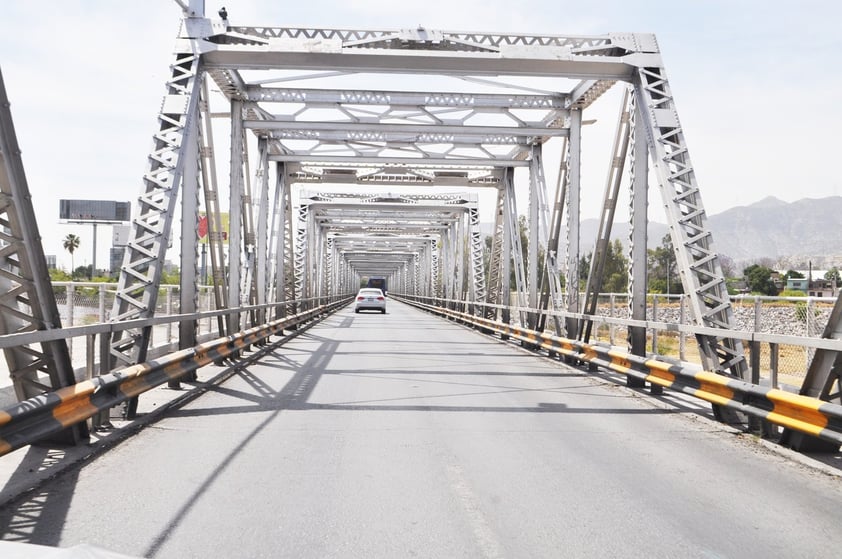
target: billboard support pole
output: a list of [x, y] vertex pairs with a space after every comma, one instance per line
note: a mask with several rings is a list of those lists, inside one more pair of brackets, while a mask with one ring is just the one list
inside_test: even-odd
[[88, 278], [92, 281], [96, 270], [96, 263], [97, 241], [97, 223], [93, 221], [92, 225], [93, 229], [93, 236], [92, 259], [92, 263], [91, 270]]

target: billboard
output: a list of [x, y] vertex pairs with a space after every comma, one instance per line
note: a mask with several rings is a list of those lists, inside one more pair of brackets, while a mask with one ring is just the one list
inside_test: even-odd
[[60, 200], [60, 211], [59, 219], [78, 222], [123, 222], [130, 221], [130, 203], [126, 202], [99, 200]]

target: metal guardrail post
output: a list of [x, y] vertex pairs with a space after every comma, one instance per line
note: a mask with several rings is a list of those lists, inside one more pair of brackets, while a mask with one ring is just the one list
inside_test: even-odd
[[781, 427], [809, 435], [828, 443], [827, 447], [836, 453], [842, 443], [842, 406], [807, 396], [794, 394], [771, 387], [767, 387], [707, 371], [699, 371], [663, 361], [616, 350], [600, 344], [588, 344], [581, 341], [563, 338], [477, 317], [459, 314], [441, 307], [419, 304], [420, 308], [465, 324], [485, 327], [500, 335], [505, 333], [517, 340], [535, 345], [541, 349], [569, 357], [573, 363], [595, 365], [664, 388], [670, 388], [699, 398], [749, 417], [751, 428], [762, 435], [775, 435]]
[[[805, 335], [812, 338], [815, 334], [814, 329], [815, 314], [814, 303], [812, 297], [807, 297], [805, 319], [805, 328], [806, 330]], [[805, 347], [805, 371], [809, 370], [811, 362], [812, 362], [815, 352], [812, 348]]]
[[[110, 372], [105, 370], [99, 375], [93, 375], [93, 358], [96, 334], [87, 333], [89, 364], [86, 372], [89, 378], [72, 386], [64, 387], [56, 391], [39, 395], [0, 411], [0, 456], [26, 445], [45, 439], [62, 430], [98, 416], [95, 420], [108, 422], [108, 410], [123, 403], [137, 402], [138, 395], [174, 379], [182, 378], [199, 368], [213, 362], [229, 358], [240, 349], [276, 334], [292, 323], [308, 324], [323, 315], [333, 312], [341, 305], [350, 301], [337, 299], [334, 303], [320, 306], [293, 316], [239, 332], [235, 334], [171, 353], [163, 357]], [[106, 352], [110, 353], [110, 338], [114, 328], [99, 333], [104, 342]], [[130, 408], [127, 407], [126, 417], [131, 419]]]
[[[657, 323], [658, 320], [658, 295], [653, 293], [652, 298], [652, 320]], [[659, 353], [658, 348], [658, 332], [656, 328], [652, 328], [652, 338], [651, 347], [653, 353]]]
[[[760, 383], [761, 342], [754, 340], [749, 343], [750, 349], [750, 383], [757, 385], [761, 384]], [[748, 426], [750, 431], [754, 433], [762, 433], [763, 429], [762, 421], [758, 418], [750, 415], [748, 418]]]
[[[69, 326], [74, 326], [75, 302], [75, 287], [71, 284], [67, 286], [66, 292], [67, 314], [68, 312], [67, 325]], [[73, 338], [67, 340], [68, 351], [72, 364], [73, 352]]]
[[106, 308], [105, 304], [106, 300], [106, 284], [100, 284], [98, 287], [99, 318], [99, 322], [106, 322]]
[[[686, 311], [687, 297], [684, 293], [679, 296], [679, 324], [684, 325], [686, 324]], [[686, 343], [687, 337], [685, 332], [682, 330], [679, 334], [679, 359], [682, 361], [686, 361]]]
[[[165, 314], [168, 316], [172, 315], [172, 309], [173, 297], [172, 286], [166, 286]], [[166, 343], [170, 343], [172, 340], [172, 323], [167, 323], [166, 330]]]

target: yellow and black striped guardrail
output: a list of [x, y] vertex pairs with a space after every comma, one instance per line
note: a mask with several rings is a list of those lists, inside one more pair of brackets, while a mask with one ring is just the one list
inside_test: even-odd
[[31, 398], [0, 411], [0, 456], [43, 439], [68, 427], [92, 417], [163, 383], [179, 379], [205, 365], [222, 360], [251, 345], [331, 311], [347, 303], [348, 298], [334, 303], [318, 307], [225, 337], [220, 338], [169, 354], [158, 359], [131, 366], [45, 394]]
[[530, 344], [536, 347], [681, 392], [736, 411], [837, 444], [842, 446], [842, 406], [814, 398], [754, 384], [730, 377], [706, 371], [699, 371], [657, 360], [634, 355], [602, 345], [589, 344], [521, 328], [469, 314], [405, 299], [400, 299], [407, 303], [445, 317]]

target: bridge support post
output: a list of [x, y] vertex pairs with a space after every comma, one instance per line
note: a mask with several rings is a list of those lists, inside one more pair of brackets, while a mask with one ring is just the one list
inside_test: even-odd
[[[639, 119], [639, 110], [636, 96], [632, 95], [630, 100], [629, 117], [632, 121], [629, 127], [631, 149], [630, 154], [631, 159], [629, 167], [630, 177], [630, 233], [629, 244], [630, 248], [628, 294], [629, 315], [632, 320], [645, 322], [647, 310], [647, 237], [648, 213], [648, 147], [646, 142], [640, 135], [636, 125]], [[642, 357], [646, 356], [646, 329], [642, 326], [628, 326], [628, 342], [630, 353]], [[644, 388], [645, 382], [627, 374], [626, 378], [627, 386], [634, 388]]]

